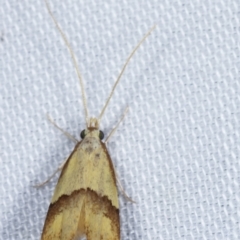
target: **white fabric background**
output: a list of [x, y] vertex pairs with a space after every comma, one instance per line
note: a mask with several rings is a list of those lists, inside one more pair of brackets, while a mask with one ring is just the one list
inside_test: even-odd
[[[89, 110], [92, 116], [98, 115], [124, 62], [133, 48], [151, 26], [157, 23], [157, 28], [141, 47], [131, 61], [116, 90], [101, 124], [101, 128], [107, 134], [118, 121], [126, 106], [131, 107], [129, 112], [108, 146], [113, 161], [125, 190], [138, 203], [133, 205], [120, 196], [121, 229], [122, 239], [164, 239], [240, 239], [240, 161], [239, 157], [240, 145], [240, 51], [239, 47], [240, 35], [240, 0], [224, 0], [208, 1], [204, 0], [150, 1], [129, 0], [125, 1], [64, 1], [50, 0], [50, 6], [59, 23], [68, 37], [78, 59], [85, 85]], [[47, 11], [43, 0], [35, 1], [1, 1], [0, 6], [0, 127], [0, 239], [39, 239], [47, 210], [57, 180], [57, 176], [48, 185], [38, 190], [31, 186], [45, 180], [72, 151], [74, 144], [48, 122], [45, 118], [47, 111], [62, 128], [79, 138], [79, 134], [85, 125], [78, 80], [68, 52]]]

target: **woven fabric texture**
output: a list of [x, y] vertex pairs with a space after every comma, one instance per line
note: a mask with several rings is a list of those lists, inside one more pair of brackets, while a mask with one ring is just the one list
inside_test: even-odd
[[[50, 0], [50, 6], [55, 16], [68, 38], [77, 58], [84, 82], [90, 116], [98, 116], [125, 61], [132, 50], [148, 30], [156, 23], [157, 27], [132, 58], [113, 96], [101, 122], [101, 128], [107, 135], [119, 120], [126, 107], [129, 106], [129, 112], [108, 144], [110, 154], [126, 193], [138, 203], [128, 203], [120, 193], [121, 240], [167, 240], [190, 239], [231, 240], [240, 239], [240, 71], [240, 27], [240, 0], [215, 0], [137, 1], [139, 0], [109, 1], [64, 1]], [[0, 168], [0, 240], [35, 240], [40, 238], [47, 210], [58, 176], [45, 186], [36, 190], [33, 185], [47, 179], [72, 151], [74, 144], [46, 120], [46, 113], [50, 114], [57, 124], [74, 136], [79, 139], [79, 134], [85, 127], [85, 119], [79, 83], [69, 52], [47, 11], [44, 1], [6, 1], [0, 0]]]

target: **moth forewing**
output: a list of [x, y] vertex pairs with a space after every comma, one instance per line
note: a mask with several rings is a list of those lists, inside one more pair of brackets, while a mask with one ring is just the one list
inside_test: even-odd
[[122, 69], [104, 106], [98, 118], [88, 118], [88, 113], [83, 83], [79, 69], [77, 65], [75, 56], [65, 35], [58, 24], [52, 13], [46, 0], [45, 1], [48, 11], [68, 48], [75, 68], [78, 76], [81, 88], [83, 104], [85, 112], [86, 124], [86, 129], [80, 133], [82, 140], [77, 143], [73, 151], [67, 160], [63, 167], [50, 204], [44, 225], [41, 240], [69, 240], [84, 236], [89, 240], [120, 240], [120, 233], [119, 210], [118, 196], [115, 172], [112, 162], [106, 147], [105, 143], [101, 141], [103, 138], [103, 134], [99, 129], [100, 121], [119, 81], [128, 63], [135, 52], [155, 27], [151, 28], [134, 49], [128, 58]]

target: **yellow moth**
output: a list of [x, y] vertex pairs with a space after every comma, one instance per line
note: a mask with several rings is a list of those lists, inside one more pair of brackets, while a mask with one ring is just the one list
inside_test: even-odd
[[[106, 147], [106, 143], [117, 127], [114, 128], [105, 142], [102, 141], [103, 137], [103, 133], [99, 129], [99, 123], [118, 83], [130, 59], [155, 26], [146, 34], [134, 49], [126, 61], [98, 118], [89, 118], [86, 104], [86, 100], [83, 83], [76, 61], [75, 56], [69, 44], [65, 35], [59, 26], [52, 13], [46, 0], [45, 1], [49, 13], [62, 36], [69, 50], [80, 82], [86, 121], [86, 129], [81, 132], [81, 142], [62, 130], [65, 134], [76, 142], [76, 146], [68, 158], [58, 170], [62, 170], [49, 207], [42, 233], [41, 240], [70, 240], [84, 237], [89, 240], [120, 240], [120, 232], [119, 209], [117, 185], [117, 180], [112, 162]], [[54, 122], [53, 124], [61, 130]], [[53, 176], [52, 175], [46, 182]]]

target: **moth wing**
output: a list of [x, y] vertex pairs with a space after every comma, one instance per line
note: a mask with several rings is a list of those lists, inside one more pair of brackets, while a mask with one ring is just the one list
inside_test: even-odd
[[65, 240], [76, 239], [81, 236], [85, 235], [88, 240], [95, 240], [99, 239], [110, 240], [116, 240], [120, 239], [119, 213], [118, 198], [115, 175], [110, 157], [104, 144], [98, 140], [93, 143], [85, 139], [77, 145], [66, 163], [59, 178], [48, 212], [42, 234], [42, 240]]
[[57, 202], [50, 205], [48, 212], [43, 230], [42, 236], [41, 240], [67, 240], [74, 239], [78, 236], [81, 236], [81, 233], [79, 231], [79, 226], [81, 223], [81, 211], [83, 206], [84, 198], [80, 193], [76, 193], [70, 197], [64, 196]]

